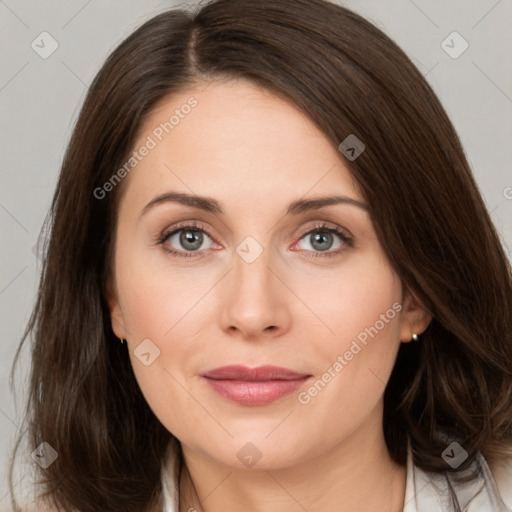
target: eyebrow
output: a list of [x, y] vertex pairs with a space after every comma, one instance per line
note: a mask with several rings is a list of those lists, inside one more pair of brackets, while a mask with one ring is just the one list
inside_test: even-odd
[[[158, 205], [165, 203], [172, 202], [209, 212], [217, 214], [225, 214], [218, 201], [210, 197], [193, 195], [185, 193], [169, 192], [158, 196], [151, 200], [142, 210], [141, 217], [145, 215], [150, 210]], [[289, 204], [286, 215], [290, 214], [295, 215], [310, 211], [317, 210], [329, 206], [339, 204], [346, 204], [358, 207], [367, 211], [369, 206], [358, 200], [344, 196], [329, 196], [313, 199], [299, 199]]]

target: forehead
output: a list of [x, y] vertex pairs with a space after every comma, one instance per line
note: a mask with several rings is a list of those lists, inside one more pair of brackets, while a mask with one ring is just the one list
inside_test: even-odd
[[145, 118], [133, 148], [135, 152], [144, 146], [151, 147], [128, 175], [126, 195], [131, 197], [130, 203], [150, 200], [152, 196], [167, 189], [216, 197], [223, 202], [242, 198], [246, 201], [266, 201], [270, 199], [286, 204], [306, 194], [344, 193], [360, 199], [355, 182], [343, 162], [338, 150], [318, 128], [315, 123], [293, 105], [272, 93], [245, 80], [233, 80], [228, 82], [215, 82], [203, 84], [164, 98]]

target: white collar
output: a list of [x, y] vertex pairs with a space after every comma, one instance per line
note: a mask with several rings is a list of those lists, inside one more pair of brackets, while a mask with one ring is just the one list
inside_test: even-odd
[[[505, 470], [500, 473], [500, 487], [483, 456], [479, 452], [471, 466], [463, 473], [467, 473], [476, 468], [478, 472], [478, 477], [467, 483], [456, 483], [451, 473], [443, 474], [425, 471], [414, 465], [411, 448], [409, 442], [407, 458], [407, 474], [405, 498], [403, 512], [422, 512], [455, 511], [449, 489], [450, 484], [457, 498], [461, 510], [465, 512], [511, 512], [512, 501], [505, 502], [505, 494], [499, 492], [510, 488], [512, 484], [512, 459], [509, 460]], [[506, 499], [511, 499], [510, 493]]]
[[[449, 473], [447, 478], [442, 474], [426, 472], [414, 465], [410, 445], [408, 445], [407, 460], [407, 473], [405, 499], [403, 512], [448, 512], [454, 510], [450, 497], [448, 481], [449, 479], [463, 512], [512, 512], [512, 458], [494, 477], [485, 459], [479, 454], [471, 467], [467, 471], [474, 467], [480, 467], [479, 478], [466, 484], [456, 483]], [[164, 504], [163, 512], [179, 512], [179, 495], [180, 459], [174, 439], [167, 449], [166, 462], [162, 470], [162, 477]], [[506, 503], [502, 503], [502, 498]]]

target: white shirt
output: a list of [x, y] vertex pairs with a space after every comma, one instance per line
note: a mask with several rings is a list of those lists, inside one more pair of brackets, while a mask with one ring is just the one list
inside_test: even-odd
[[[477, 479], [466, 484], [458, 484], [453, 481], [452, 475], [448, 474], [451, 483], [463, 512], [512, 512], [512, 459], [492, 472], [483, 456], [479, 454], [472, 467], [480, 466], [481, 472]], [[441, 474], [426, 472], [417, 467], [413, 464], [412, 453], [409, 445], [407, 459], [407, 474], [404, 507], [403, 512], [450, 512], [455, 510], [451, 504], [447, 477]], [[166, 462], [162, 470], [162, 478], [164, 502], [164, 512], [179, 512], [179, 459], [173, 442], [171, 442], [167, 451]]]

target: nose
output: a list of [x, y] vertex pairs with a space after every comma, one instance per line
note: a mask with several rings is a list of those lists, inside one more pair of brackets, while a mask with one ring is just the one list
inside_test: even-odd
[[274, 268], [270, 252], [265, 250], [256, 260], [249, 263], [235, 253], [234, 267], [226, 278], [221, 299], [221, 323], [224, 330], [233, 334], [237, 333], [242, 339], [253, 340], [280, 336], [290, 328], [290, 313], [287, 302], [291, 293], [285, 284], [286, 280], [284, 275]]

